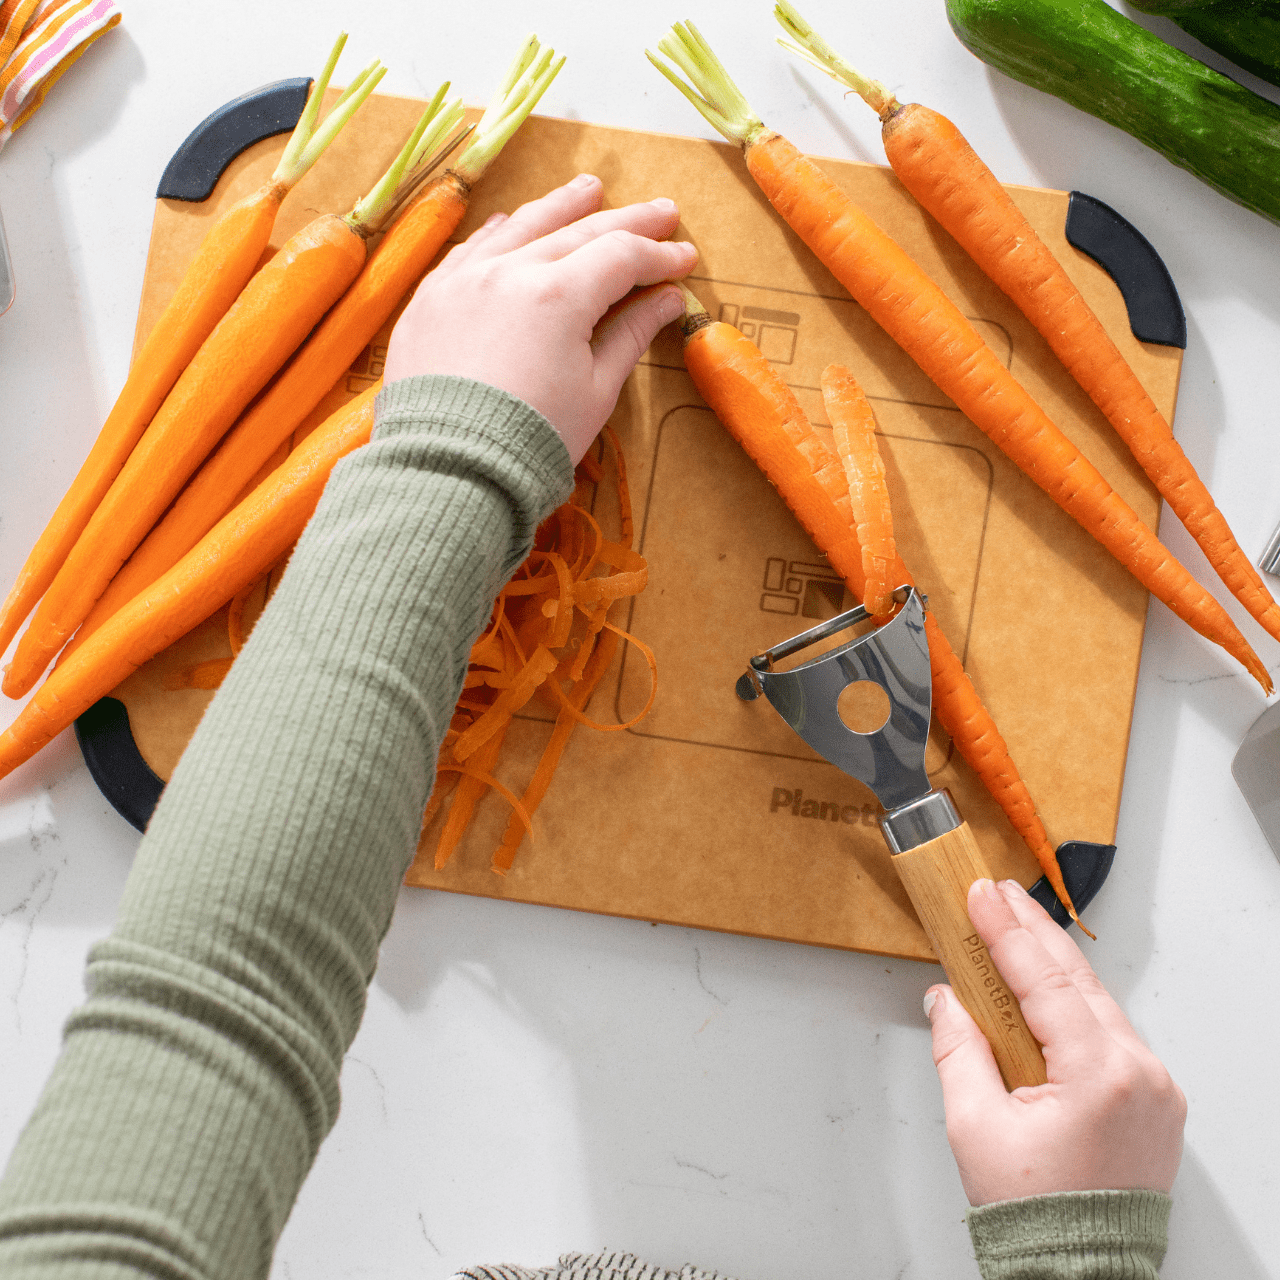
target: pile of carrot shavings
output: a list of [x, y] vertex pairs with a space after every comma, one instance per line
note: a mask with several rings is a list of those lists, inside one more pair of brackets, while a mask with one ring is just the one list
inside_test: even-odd
[[[488, 626], [471, 650], [467, 675], [440, 753], [436, 783], [424, 815], [424, 830], [453, 793], [435, 849], [434, 868], [443, 869], [466, 831], [481, 799], [489, 788], [501, 793], [513, 810], [492, 860], [493, 871], [506, 875], [531, 824], [532, 815], [543, 798], [577, 723], [610, 733], [630, 728], [648, 713], [656, 693], [656, 664], [652, 649], [608, 620], [609, 607], [645, 589], [648, 563], [633, 547], [633, 521], [624, 459], [614, 430], [606, 426], [601, 435], [611, 457], [621, 533], [616, 541], [608, 539], [589, 509], [593, 493], [605, 479], [606, 469], [590, 454], [577, 466], [575, 494], [540, 526], [532, 552], [498, 597]], [[602, 724], [585, 715], [586, 704], [611, 665], [621, 640], [631, 641], [645, 657], [651, 673], [650, 695], [641, 711], [625, 723]], [[536, 696], [557, 714], [538, 764], [519, 797], [493, 776], [505, 738], [515, 716]]]

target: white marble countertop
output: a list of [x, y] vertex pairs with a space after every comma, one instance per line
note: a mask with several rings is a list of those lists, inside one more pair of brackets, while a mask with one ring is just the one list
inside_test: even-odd
[[[686, 1260], [746, 1279], [975, 1276], [919, 996], [938, 971], [919, 964], [410, 890], [404, 893], [344, 1076], [344, 1109], [283, 1236], [274, 1276], [445, 1276], [470, 1261], [546, 1262], [568, 1250], [616, 1246], [676, 1268]], [[125, 374], [159, 172], [192, 125], [231, 96], [278, 78], [312, 73], [337, 28], [353, 25], [346, 65], [388, 59], [386, 91], [421, 96], [446, 74], [472, 100], [485, 98], [515, 39], [531, 28], [571, 56], [540, 110], [614, 125], [711, 136], [641, 57], [673, 19], [694, 16], [767, 119], [809, 152], [883, 161], [873, 115], [842, 107], [835, 85], [796, 69], [773, 43], [769, 7], [708, 0], [669, 12], [543, 0], [490, 0], [478, 38], [473, 9], [386, 1], [195, 6], [124, 0], [125, 21], [74, 67], [0, 157], [0, 196], [18, 281], [18, 302], [0, 322], [0, 580], [8, 584], [83, 458]], [[1280, 1274], [1280, 1242], [1273, 1228], [1278, 1183], [1280, 870], [1228, 773], [1233, 751], [1264, 703], [1249, 679], [1157, 603], [1149, 611], [1114, 870], [1090, 917], [1101, 937], [1093, 962], [1186, 1092], [1191, 1107], [1165, 1277], [1251, 1280]], [[940, 0], [874, 6], [807, 0], [805, 14], [863, 69], [955, 118], [1003, 180], [1090, 192], [1127, 215], [1159, 249], [1182, 295], [1189, 329], [1176, 432], [1248, 551], [1256, 555], [1280, 517], [1276, 351], [1280, 350], [1280, 230], [1225, 200], [1122, 133], [985, 68], [955, 41]], [[0, 786], [0, 1152], [12, 1146], [56, 1054], [62, 1020], [80, 997], [85, 949], [109, 929], [138, 836], [103, 800], [68, 733]], [[1204, 582], [1212, 576], [1181, 527], [1165, 519], [1161, 536]], [[1228, 606], [1274, 672], [1280, 652], [1231, 600]], [[1142, 19], [1188, 49], [1197, 47], [1166, 22]]]

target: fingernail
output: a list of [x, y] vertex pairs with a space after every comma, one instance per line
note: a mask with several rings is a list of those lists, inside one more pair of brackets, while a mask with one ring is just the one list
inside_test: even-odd
[[683, 312], [684, 306], [682, 295], [675, 290], [664, 290], [658, 304], [658, 312], [663, 324], [671, 323]]
[[1029, 896], [1023, 886], [1015, 880], [1010, 879], [1001, 882], [1001, 888], [1007, 896], [1018, 897], [1024, 897]]
[[652, 200], [650, 204], [654, 207], [665, 212], [670, 211], [675, 211], [677, 207], [674, 201], [665, 197], [660, 197]]
[[568, 185], [574, 187], [586, 187], [594, 184], [597, 180], [595, 176], [589, 173], [582, 173], [573, 179]]
[[976, 884], [980, 894], [988, 899], [998, 901], [1001, 896], [998, 888], [993, 880], [989, 879], [979, 879]]
[[484, 226], [489, 227], [506, 220], [508, 216], [505, 212], [499, 211], [493, 214], [485, 221]]
[[942, 1005], [941, 991], [937, 989], [931, 989], [923, 996], [923, 1009], [926, 1017], [932, 1022], [934, 1017], [935, 1010], [940, 1012]]

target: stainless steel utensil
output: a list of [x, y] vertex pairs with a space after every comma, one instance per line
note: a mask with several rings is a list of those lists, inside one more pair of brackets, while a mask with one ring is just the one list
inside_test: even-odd
[[1232, 774], [1273, 852], [1280, 859], [1280, 702], [1267, 708], [1252, 725], [1234, 756], [1231, 767]]

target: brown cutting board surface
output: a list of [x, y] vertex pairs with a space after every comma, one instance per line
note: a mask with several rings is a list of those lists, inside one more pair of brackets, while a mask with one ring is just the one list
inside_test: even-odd
[[[650, 565], [648, 589], [611, 616], [653, 646], [660, 671], [653, 712], [635, 729], [607, 734], [578, 729], [510, 874], [495, 876], [488, 862], [510, 812], [496, 793], [483, 800], [470, 833], [444, 872], [432, 870], [433, 831], [426, 832], [408, 883], [447, 890], [922, 959], [932, 956], [875, 825], [879, 807], [870, 791], [813, 754], [764, 702], [740, 703], [733, 688], [749, 657], [853, 603], [780, 500], [703, 404], [683, 368], [677, 335], [662, 333], [627, 383], [612, 421], [624, 444], [635, 506], [637, 543]], [[818, 383], [826, 362], [846, 362], [863, 382], [878, 417], [901, 549], [1007, 741], [1053, 839], [1114, 840], [1148, 594], [995, 448], [876, 326], [772, 212], [729, 145], [537, 117], [529, 121], [476, 190], [460, 238], [496, 210], [508, 210], [585, 170], [599, 174], [612, 207], [667, 194], [681, 206], [682, 231], [702, 252], [690, 285], [713, 314], [739, 325], [775, 364], [816, 423], [826, 423]], [[1158, 520], [1158, 498], [1112, 431], [1053, 358], [1041, 337], [881, 166], [822, 159], [820, 165], [939, 282], [1014, 373], [1150, 525]], [[143, 757], [166, 779], [212, 694], [167, 688], [176, 672], [229, 653], [224, 611], [119, 686]], [[283, 206], [274, 245], [319, 211], [345, 211], [379, 175], [421, 107], [417, 101], [378, 96]], [[1066, 193], [1012, 186], [1010, 193], [1072, 275], [1167, 418], [1173, 416], [1182, 352], [1134, 340], [1121, 296], [1107, 274], [1065, 242]], [[139, 321], [145, 335], [214, 215], [268, 176], [285, 140], [261, 142], [234, 162], [204, 205], [158, 201]], [[997, 872], [1032, 884], [1040, 871], [993, 801], [936, 728], [927, 763], [935, 785], [949, 787]], [[647, 664], [629, 649], [589, 705], [594, 718], [619, 724], [641, 707], [649, 689]], [[535, 708], [509, 732], [497, 776], [518, 794], [550, 733], [551, 713]], [[378, 376], [389, 325], [321, 407], [327, 411]]]

